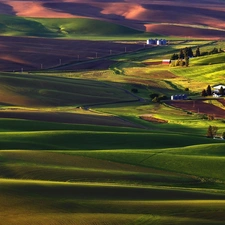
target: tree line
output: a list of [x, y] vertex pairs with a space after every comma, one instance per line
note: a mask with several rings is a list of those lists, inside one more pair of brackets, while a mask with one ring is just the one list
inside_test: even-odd
[[180, 49], [179, 53], [175, 53], [171, 55], [170, 60], [173, 61], [171, 60], [175, 61], [174, 65], [172, 66], [189, 66], [189, 58], [196, 57], [198, 57], [206, 55], [215, 54], [219, 53], [224, 52], [221, 48], [214, 48], [210, 51], [207, 51], [201, 52], [200, 47], [197, 47], [194, 53], [191, 47], [186, 47], [182, 49]]
[[193, 52], [191, 47], [187, 47], [183, 49], [180, 49], [180, 50], [179, 54], [175, 53], [171, 56], [170, 60], [176, 60], [174, 66], [189, 66], [189, 58], [194, 56]]

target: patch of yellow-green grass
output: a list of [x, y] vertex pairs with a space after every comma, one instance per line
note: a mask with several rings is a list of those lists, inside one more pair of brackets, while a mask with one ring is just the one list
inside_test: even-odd
[[225, 109], [225, 106], [220, 102], [216, 99], [214, 98], [204, 101], [209, 104], [212, 104], [220, 108]]
[[129, 94], [125, 93], [125, 91], [117, 88], [112, 85], [108, 85], [102, 82], [86, 79], [76, 79], [56, 77], [43, 76], [33, 75], [22, 75], [18, 76], [14, 74], [8, 74], [4, 73], [0, 75], [0, 80], [1, 82], [0, 89], [2, 92], [2, 104], [16, 105], [28, 107], [29, 106], [61, 106], [76, 105], [89, 104], [104, 103], [115, 102], [125, 100], [135, 100], [136, 98]]
[[178, 189], [150, 187], [131, 186], [99, 183], [95, 184], [87, 183], [77, 183], [77, 184], [53, 182], [27, 181], [8, 180], [0, 179], [0, 197], [1, 203], [0, 207], [1, 211], [0, 218], [6, 225], [11, 224], [21, 225], [24, 224], [88, 224], [105, 224], [114, 225], [123, 223], [132, 224], [163, 224], [167, 223], [180, 224], [223, 224], [224, 220], [225, 205], [223, 192], [213, 193], [213, 190], [205, 192], [204, 190]]
[[65, 38], [82, 39], [103, 40], [124, 40], [124, 36], [128, 40], [141, 40], [139, 39], [145, 40], [148, 35], [152, 35], [156, 36], [157, 34], [147, 33], [134, 29], [105, 21], [98, 20], [85, 18], [53, 18], [55, 19], [47, 18], [27, 18], [15, 16], [4, 15], [0, 15], [1, 21], [0, 26], [0, 30], [2, 35], [13, 36], [25, 36], [40, 37]]
[[[202, 66], [191, 66], [190, 62], [190, 67], [186, 68], [187, 67], [183, 68], [178, 67], [170, 69], [172, 73], [176, 74], [178, 76], [182, 77], [190, 82], [189, 87], [191, 91], [200, 93], [204, 89], [209, 85], [215, 85], [213, 84], [223, 83], [223, 74], [224, 68], [225, 68], [223, 64], [208, 65]], [[177, 82], [176, 80], [173, 82]], [[183, 86], [185, 85], [184, 83]]]
[[[87, 149], [91, 150], [104, 149], [126, 149], [131, 147], [134, 149], [165, 148], [170, 146], [171, 147], [179, 147], [198, 144], [211, 143], [212, 140], [196, 134], [194, 132], [187, 134], [182, 132], [178, 133], [172, 132], [157, 132], [154, 130], [146, 130], [145, 132], [141, 132], [137, 129], [130, 132], [104, 131], [98, 131], [64, 130], [50, 131], [52, 130], [42, 131], [12, 132], [0, 132], [1, 144], [1, 149], [40, 149], [38, 150], [46, 149], [50, 150], [71, 149], [78, 150]], [[162, 143], [162, 133], [164, 140]], [[213, 140], [215, 142], [220, 142], [217, 140]]]
[[[183, 110], [178, 108], [170, 107], [165, 104], [155, 103], [141, 104], [137, 103], [130, 105], [126, 104], [118, 105], [104, 106], [100, 106], [96, 108], [98, 111], [106, 113], [110, 112], [121, 117], [126, 118], [137, 123], [140, 123], [148, 127], [153, 130], [161, 131], [165, 131], [178, 133], [180, 132], [193, 134], [205, 136], [209, 125], [213, 125], [218, 127], [221, 130], [225, 129], [224, 123], [221, 123], [221, 120], [216, 120], [210, 121], [205, 119], [200, 115]], [[163, 124], [152, 123], [139, 118], [143, 115], [147, 115], [167, 121], [167, 123]]]
[[123, 163], [130, 164], [147, 167], [154, 169], [173, 172], [193, 176], [199, 179], [199, 184], [196, 179], [195, 183], [196, 187], [204, 186], [217, 187], [223, 187], [225, 182], [224, 177], [224, 172], [223, 165], [225, 161], [224, 152], [225, 142], [221, 141], [218, 143], [203, 145], [196, 145], [184, 147], [171, 148], [161, 149], [138, 150], [138, 151], [131, 150], [121, 151], [123, 150], [99, 151], [80, 151], [69, 154], [76, 154], [84, 156], [113, 161]]
[[76, 182], [80, 181], [91, 182], [126, 183], [135, 184], [149, 184], [166, 185], [166, 182], [170, 187], [172, 183], [175, 186], [184, 186], [185, 183], [188, 186], [199, 182], [198, 179], [177, 173], [168, 173], [165, 171], [157, 170], [130, 164], [115, 162], [107, 160], [82, 156], [71, 151], [48, 152], [44, 151], [26, 151], [18, 150], [16, 151], [8, 150], [6, 151], [0, 151], [0, 158], [1, 162], [0, 171], [0, 177], [9, 178], [36, 180], [59, 181]]
[[213, 54], [205, 56], [202, 56], [191, 59], [192, 65], [208, 65], [224, 63], [225, 59], [225, 53], [223, 52], [221, 53]]

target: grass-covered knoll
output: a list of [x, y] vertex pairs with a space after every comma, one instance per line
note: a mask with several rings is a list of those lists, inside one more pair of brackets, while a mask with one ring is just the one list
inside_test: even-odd
[[73, 37], [85, 35], [92, 36], [119, 36], [140, 35], [144, 34], [144, 32], [136, 30], [123, 26], [104, 21], [97, 20], [84, 18], [64, 19], [42, 19], [36, 18], [32, 20], [39, 22], [44, 26], [47, 27], [53, 31], [57, 33], [59, 33], [68, 37]]
[[[91, 149], [95, 150], [100, 149], [126, 149], [130, 148], [135, 149], [149, 149], [154, 148], [177, 147], [181, 147], [196, 144], [210, 143], [211, 141], [204, 137], [193, 135], [172, 134], [151, 132], [142, 133], [136, 132], [107, 132], [85, 131], [65, 130], [57, 131], [51, 130], [53, 131], [14, 132], [6, 132], [0, 133], [1, 141], [1, 149], [70, 149]], [[163, 136], [163, 142], [161, 141]]]
[[[168, 171], [180, 174], [184, 174], [197, 177], [199, 178], [199, 183], [194, 181], [193, 185], [200, 186], [206, 186], [216, 187], [224, 184], [224, 173], [223, 166], [225, 158], [224, 157], [224, 151], [225, 143], [216, 144], [200, 145], [194, 145], [190, 147], [183, 147], [149, 150], [128, 150], [124, 151], [120, 150], [116, 151], [94, 151], [70, 152], [70, 154], [74, 154], [112, 161], [150, 168], [165, 171], [165, 175]], [[165, 179], [165, 185], [168, 185], [167, 181]]]
[[73, 106], [89, 104], [105, 103], [118, 102], [116, 101], [136, 100], [136, 98], [123, 90], [115, 88], [112, 86], [96, 81], [92, 80], [78, 79], [73, 79], [54, 77], [43, 76], [33, 75], [25, 74], [27, 75], [20, 74], [0, 73], [0, 88], [2, 95], [1, 101], [3, 105], [4, 104], [20, 106], [48, 106], [73, 105]]
[[[136, 123], [140, 123], [144, 126], [148, 127], [150, 130], [165, 133], [165, 132], [169, 133], [184, 134], [191, 135], [193, 134], [205, 137], [207, 131], [208, 125], [218, 126], [218, 134], [221, 134], [225, 129], [225, 125], [223, 121], [219, 120], [215, 120], [211, 121], [206, 119], [202, 114], [198, 113], [193, 113], [186, 110], [183, 110], [179, 108], [171, 107], [164, 102], [163, 104], [159, 103], [154, 103], [150, 101], [146, 104], [141, 104], [137, 103], [132, 105], [130, 104], [97, 106], [95, 109], [101, 112], [114, 114], [120, 116]], [[151, 116], [155, 118], [160, 119], [167, 121], [168, 122], [162, 123], [157, 123], [146, 121], [140, 118], [141, 115], [147, 116]], [[157, 94], [160, 89], [155, 89]], [[141, 90], [142, 89], [138, 88], [140, 94]], [[152, 92], [152, 87], [150, 89]]]
[[32, 20], [28, 18], [19, 17], [15, 16], [11, 16], [5, 15], [0, 14], [0, 21], [1, 19], [0, 26], [0, 31], [1, 35], [14, 36], [28, 36], [47, 37], [52, 37], [59, 36], [58, 34], [53, 32], [46, 27], [44, 26], [40, 23]]
[[[0, 119], [0, 190], [1, 212], [0, 219], [7, 224], [107, 224], [186, 224], [223, 224], [225, 220], [224, 169], [224, 154], [225, 141], [205, 138], [208, 125], [218, 126], [220, 134], [225, 129], [224, 120], [208, 120], [198, 113], [192, 113], [161, 103], [152, 102], [149, 95], [155, 93], [168, 95], [184, 91], [185, 87], [190, 87], [190, 94], [196, 93], [209, 82], [218, 82], [223, 80], [223, 76], [213, 76], [223, 65], [219, 63], [214, 65], [194, 65], [190, 59], [190, 67], [178, 67], [174, 68], [164, 65], [150, 63], [162, 59], [164, 51], [166, 57], [177, 50], [171, 46], [164, 46], [137, 52], [137, 54], [118, 56], [117, 61], [110, 69], [103, 72], [88, 71], [36, 73], [28, 74], [1, 74], [1, 90], [4, 101], [1, 107], [2, 112], [9, 110], [15, 114], [22, 110], [43, 111], [58, 113], [79, 112], [85, 114], [113, 115], [140, 125], [139, 129], [120, 127], [42, 122], [15, 119]], [[162, 124], [149, 122], [140, 119], [141, 114], [168, 121]], [[85, 108], [72, 106], [91, 105], [91, 113]], [[137, 88], [139, 92], [131, 94], [131, 88]], [[23, 100], [26, 98], [37, 102], [33, 103]], [[9, 104], [9, 97], [15, 102]], [[137, 100], [140, 95], [139, 101], [133, 102], [129, 100]], [[199, 76], [195, 76], [197, 72], [201, 72]], [[37, 107], [38, 102], [42, 106]]]
[[65, 184], [53, 182], [39, 182], [8, 180], [1, 179], [1, 190], [0, 194], [1, 204], [1, 213], [0, 217], [4, 224], [15, 224], [19, 225], [30, 224], [75, 224], [122, 224], [151, 224], [157, 222], [157, 224], [201, 224], [223, 224], [225, 207], [224, 202], [224, 193], [213, 194], [192, 190], [179, 190], [167, 188], [144, 187], [120, 185], [93, 184], [89, 183], [85, 184]]
[[40, 131], [57, 131], [64, 130], [78, 131], [103, 132], [126, 132], [124, 133], [135, 132], [144, 133], [147, 131], [143, 129], [137, 129], [125, 127], [120, 127], [99, 126], [87, 124], [83, 124], [61, 123], [51, 122], [37, 121], [31, 120], [13, 119], [3, 118], [1, 119], [0, 120], [0, 131], [3, 132], [19, 132]]
[[89, 39], [90, 37], [100, 39], [110, 39], [115, 38], [120, 39], [124, 39], [125, 37], [129, 39], [136, 39], [138, 35], [138, 37], [144, 38], [148, 36], [143, 31], [139, 31], [128, 27], [94, 19], [78, 18], [68, 18], [64, 19], [56, 18], [52, 19], [36, 18], [27, 18], [14, 16], [2, 15], [0, 14], [1, 21], [0, 26], [0, 32], [2, 35], [13, 36], [29, 36], [44, 37], [85, 39]]
[[191, 91], [196, 92], [200, 95], [201, 91], [209, 85], [213, 86], [214, 85], [219, 83], [223, 83], [223, 75], [224, 68], [225, 68], [223, 64], [215, 64], [213, 65], [192, 66], [191, 67], [191, 64], [189, 68], [181, 68], [179, 67], [175, 68], [171, 68], [171, 70], [170, 71], [179, 76], [183, 77], [183, 80], [178, 80], [173, 83], [177, 83], [182, 86], [190, 88]]
[[205, 56], [197, 57], [191, 60], [191, 64], [194, 65], [204, 65], [219, 64], [224, 63], [225, 59], [225, 54], [224, 52], [222, 53], [214, 54]]
[[[18, 150], [0, 150], [1, 168], [0, 176], [3, 178], [18, 179], [40, 180], [68, 182], [98, 182], [128, 184], [139, 184], [137, 185], [145, 184], [171, 186], [181, 186], [183, 187], [188, 186], [192, 187], [197, 185], [201, 182], [199, 179], [191, 176], [175, 172], [167, 172], [163, 170], [145, 167], [119, 162], [112, 162], [113, 159], [109, 160], [87, 157], [74, 153], [72, 155], [73, 151], [59, 151], [55, 152]], [[143, 158], [146, 156], [143, 153]], [[114, 154], [113, 150], [111, 154]], [[142, 155], [141, 150], [140, 153]]]

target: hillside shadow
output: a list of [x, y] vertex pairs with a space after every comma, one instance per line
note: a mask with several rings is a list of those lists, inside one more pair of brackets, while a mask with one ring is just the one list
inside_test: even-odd
[[0, 14], [15, 15], [15, 12], [12, 7], [6, 4], [0, 2]]
[[[94, 6], [89, 3], [78, 3], [66, 2], [58, 3], [60, 2], [54, 3], [48, 3], [50, 2], [42, 4], [46, 7], [53, 9], [58, 12], [59, 11], [64, 13], [68, 13], [75, 16], [85, 17], [90, 18], [94, 18], [102, 20], [108, 20], [118, 24], [124, 25], [129, 27], [133, 27], [143, 31], [145, 31], [145, 28], [143, 24], [139, 23], [139, 21], [134, 19], [129, 21], [122, 16], [115, 14], [105, 14], [101, 13], [102, 9], [96, 6]], [[107, 3], [112, 2], [113, 3], [118, 2], [116, 1], [107, 1], [107, 2]], [[106, 1], [102, 1], [103, 2], [105, 3]], [[122, 1], [118, 1], [120, 3]], [[100, 1], [98, 1], [98, 2], [102, 2]]]

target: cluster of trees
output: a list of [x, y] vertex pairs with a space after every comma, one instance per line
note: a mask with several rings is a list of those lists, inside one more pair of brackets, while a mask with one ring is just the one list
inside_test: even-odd
[[[207, 130], [207, 132], [206, 136], [209, 138], [213, 138], [217, 135], [218, 127], [214, 126], [212, 126], [210, 125]], [[223, 132], [221, 136], [221, 138], [225, 139], [225, 132]]]
[[177, 53], [175, 53], [171, 56], [170, 60], [175, 60], [174, 66], [189, 66], [189, 58], [193, 57], [197, 57], [206, 55], [215, 54], [219, 53], [224, 52], [221, 48], [214, 48], [210, 51], [201, 52], [199, 47], [196, 48], [195, 52], [194, 54], [191, 47], [187, 47], [183, 49], [180, 49], [180, 51], [177, 55]]
[[201, 96], [206, 97], [207, 96], [211, 96], [212, 94], [212, 90], [210, 85], [208, 85], [207, 88], [202, 90]]
[[[191, 47], [187, 47], [183, 49], [180, 49], [180, 50], [179, 54], [174, 53], [171, 57], [170, 59], [173, 60], [181, 59], [185, 59], [187, 57], [193, 57], [194, 55]], [[200, 55], [200, 51], [199, 49], [199, 53]]]
[[176, 60], [174, 67], [175, 66], [189, 66], [189, 58], [194, 56], [193, 52], [191, 47], [187, 47], [183, 49], [180, 49], [180, 50], [179, 54], [174, 53], [171, 57], [170, 60]]
[[214, 138], [212, 137], [216, 136], [218, 129], [218, 127], [214, 126], [212, 126], [210, 125], [207, 130], [207, 135], [205, 135], [209, 138]]
[[[210, 85], [208, 85], [207, 88], [202, 90], [201, 96], [206, 97], [207, 96], [211, 96], [213, 93]], [[221, 85], [221, 87], [218, 94], [222, 96], [224, 95], [225, 91], [223, 87]]]
[[224, 52], [221, 48], [217, 49], [219, 48], [213, 48], [212, 50], [208, 51], [201, 52], [199, 55], [200, 56], [208, 55], [220, 53]]

